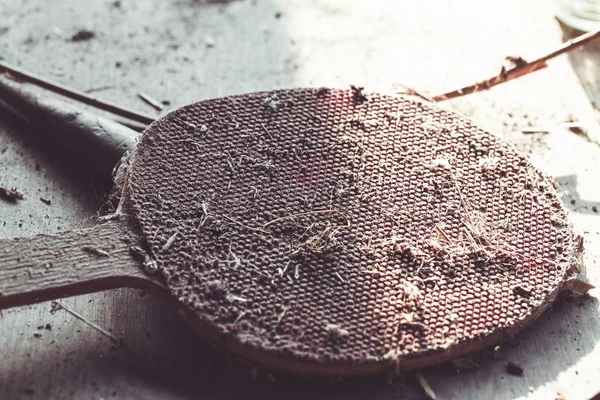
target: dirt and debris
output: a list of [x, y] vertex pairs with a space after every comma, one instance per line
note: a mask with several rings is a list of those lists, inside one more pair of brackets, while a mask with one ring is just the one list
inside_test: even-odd
[[51, 205], [52, 203], [53, 202], [49, 199], [43, 198], [45, 197], [40, 197], [40, 201], [41, 201], [47, 205]]
[[271, 111], [276, 111], [286, 105], [285, 104], [285, 103], [278, 99], [277, 94], [273, 94], [272, 96], [268, 96], [263, 99], [263, 103], [269, 107]]
[[80, 30], [73, 35], [70, 39], [73, 42], [77, 42], [88, 41], [92, 39], [96, 36], [95, 32], [88, 30], [82, 29], [84, 30]]
[[571, 126], [567, 126], [570, 131], [576, 134], [585, 138], [589, 139], [589, 137], [588, 132], [586, 128], [580, 125], [569, 125]]
[[524, 376], [524, 369], [519, 365], [513, 362], [508, 362], [510, 363], [506, 364], [505, 369], [508, 374], [521, 377]]
[[150, 275], [155, 274], [158, 270], [158, 266], [156, 262], [144, 249], [139, 246], [133, 246], [129, 248], [130, 254], [138, 261], [142, 262], [142, 266], [145, 272]]
[[527, 298], [528, 298], [532, 296], [532, 292], [529, 290], [521, 286], [515, 286], [513, 289], [513, 294]]
[[336, 324], [327, 324], [325, 328], [330, 339], [334, 342], [341, 342], [345, 341], [348, 337], [349, 335], [349, 331], [341, 327], [340, 325]]
[[42, 334], [38, 333], [34, 333], [33, 335], [34, 337], [39, 339], [40, 338], [42, 337]]
[[51, 305], [50, 313], [53, 314], [59, 310], [63, 309], [62, 308], [62, 306], [57, 302], [52, 300]]
[[139, 261], [144, 261], [148, 255], [141, 247], [137, 246], [133, 246], [129, 248], [129, 251], [132, 256]]
[[317, 92], [317, 96], [323, 96], [329, 93], [330, 89], [326, 87], [320, 87]]
[[523, 57], [519, 56], [506, 56], [505, 58], [510, 64], [510, 68], [519, 67], [520, 67], [527, 64], [527, 62]]
[[573, 133], [586, 139], [589, 141], [590, 139], [587, 128], [581, 123], [579, 121], [573, 114], [569, 114], [564, 123], [563, 126]]
[[221, 299], [226, 297], [227, 291], [223, 284], [220, 280], [214, 280], [209, 282], [208, 282], [206, 286], [207, 293], [207, 297], [214, 299]]
[[24, 195], [15, 188], [10, 188], [10, 189], [2, 187], [0, 187], [0, 198], [9, 202], [15, 203], [19, 200], [23, 200], [24, 199]]
[[211, 36], [206, 36], [204, 41], [207, 48], [211, 48], [215, 47], [216, 43], [214, 38]]
[[110, 257], [110, 254], [105, 250], [99, 247], [93, 246], [82, 246], [81, 249], [82, 250], [90, 254], [92, 254], [101, 257]]
[[361, 104], [369, 100], [368, 99], [368, 98], [364, 92], [364, 87], [354, 86], [356, 85], [350, 85], [351, 88], [353, 92], [353, 98], [356, 103]]

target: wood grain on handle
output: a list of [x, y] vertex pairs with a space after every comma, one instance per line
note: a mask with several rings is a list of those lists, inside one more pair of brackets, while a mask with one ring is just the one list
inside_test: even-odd
[[130, 235], [125, 224], [117, 220], [89, 228], [65, 232], [55, 235], [41, 235], [32, 237], [0, 239], [0, 309], [25, 305], [70, 296], [121, 287], [135, 287], [163, 295], [167, 294], [166, 289], [157, 281], [144, 274], [140, 267], [141, 263], [133, 257], [130, 251]]

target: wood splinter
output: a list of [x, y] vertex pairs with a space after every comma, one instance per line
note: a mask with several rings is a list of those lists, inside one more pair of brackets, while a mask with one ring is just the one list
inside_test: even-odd
[[575, 291], [582, 294], [586, 294], [590, 290], [595, 288], [595, 286], [589, 282], [589, 280], [584, 276], [580, 274], [576, 274], [578, 275], [572, 279], [568, 280], [565, 284], [565, 288]]

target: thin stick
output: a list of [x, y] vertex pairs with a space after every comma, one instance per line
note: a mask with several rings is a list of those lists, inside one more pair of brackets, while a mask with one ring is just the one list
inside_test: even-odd
[[529, 62], [519, 59], [515, 63], [514, 67], [507, 70], [503, 67], [499, 74], [490, 78], [466, 87], [452, 91], [433, 97], [434, 102], [438, 102], [466, 95], [472, 93], [486, 90], [492, 87], [546, 67], [546, 61], [579, 48], [599, 38], [600, 36], [600, 31], [595, 31], [586, 33], [566, 42], [561, 46], [550, 53]]
[[275, 219], [263, 225], [263, 227], [266, 227], [274, 223], [284, 220], [288, 219], [292, 219], [296, 217], [312, 215], [318, 214], [335, 213], [336, 213], [342, 216], [347, 222], [349, 226], [349, 222], [347, 218], [344, 214], [337, 210], [318, 210], [316, 211], [306, 212], [293, 214]]
[[143, 92], [140, 92], [137, 94], [140, 99], [158, 111], [162, 111], [164, 107], [162, 104], [147, 94]]
[[417, 372], [415, 375], [417, 379], [418, 382], [429, 399], [436, 400], [437, 398], [436, 394], [435, 393], [427, 381], [424, 377], [424, 376]]
[[169, 238], [162, 248], [160, 252], [164, 252], [170, 248], [175, 241], [177, 236], [179, 232], [176, 231], [173, 235], [169, 237]]
[[4, 62], [0, 61], [0, 71], [6, 71], [15, 76], [36, 84], [47, 89], [73, 99], [97, 108], [131, 120], [145, 124], [149, 124], [153, 122], [155, 118], [115, 104], [92, 97], [85, 93], [48, 80], [39, 76], [27, 72], [19, 68], [9, 65]]
[[107, 86], [98, 87], [89, 89], [84, 91], [85, 93], [89, 94], [95, 92], [101, 91], [114, 88], [114, 86], [110, 85], [105, 85]]
[[269, 137], [271, 139], [273, 139], [272, 135], [270, 133], [264, 124], [261, 124], [262, 127]]
[[77, 318], [90, 326], [95, 329], [102, 334], [106, 336], [116, 343], [120, 343], [120, 340], [114, 335], [99, 326], [88, 320], [84, 317], [68, 306], [59, 300], [54, 301], [59, 305], [66, 311]]
[[426, 95], [410, 87], [403, 85], [404, 84], [399, 84], [399, 86], [402, 86], [404, 90], [403, 92], [399, 92], [399, 94], [404, 94], [409, 95], [416, 96], [420, 98], [429, 102], [433, 102], [433, 99]]
[[225, 215], [222, 216], [222, 217], [229, 221], [246, 229], [263, 233], [270, 233], [258, 228], [249, 226], [244, 224]]
[[443, 228], [437, 225], [436, 224], [435, 229], [437, 232], [446, 242], [451, 243], [452, 243], [448, 236], [443, 229]]
[[285, 315], [287, 311], [287, 307], [284, 307], [283, 310], [278, 317], [277, 322], [278, 323], [280, 323], [283, 318]]

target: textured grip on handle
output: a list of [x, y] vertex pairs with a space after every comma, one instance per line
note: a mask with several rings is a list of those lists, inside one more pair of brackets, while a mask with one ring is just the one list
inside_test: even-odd
[[57, 235], [42, 235], [24, 238], [0, 239], [0, 309], [10, 308], [63, 297], [94, 292], [119, 287], [135, 287], [161, 294], [167, 294], [166, 290], [161, 284], [147, 276], [140, 268], [140, 263], [130, 254], [129, 233], [124, 222], [113, 220], [104, 224], [84, 229], [64, 232]]

